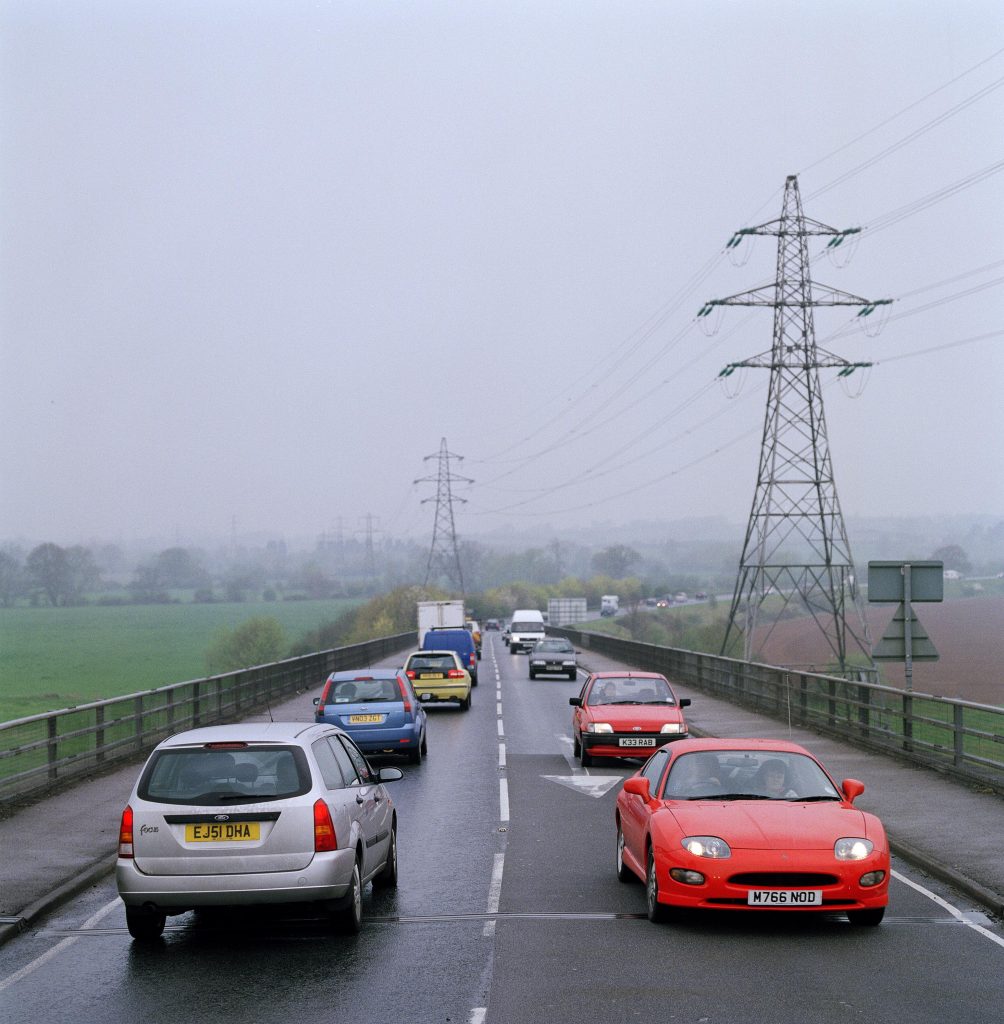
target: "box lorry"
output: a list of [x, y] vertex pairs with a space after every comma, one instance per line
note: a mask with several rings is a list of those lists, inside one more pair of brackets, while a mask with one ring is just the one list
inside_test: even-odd
[[600, 610], [601, 616], [613, 616], [619, 611], [619, 599], [617, 595], [601, 595], [601, 605]]
[[465, 617], [464, 604], [463, 600], [449, 600], [447, 601], [422, 601], [417, 603], [418, 647], [422, 647], [425, 634], [431, 629], [454, 628], [464, 629], [465, 625]]

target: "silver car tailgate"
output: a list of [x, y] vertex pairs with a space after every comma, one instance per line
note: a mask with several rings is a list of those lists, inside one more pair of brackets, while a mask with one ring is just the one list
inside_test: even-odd
[[309, 865], [314, 855], [313, 811], [311, 805], [302, 799], [225, 806], [195, 806], [185, 807], [136, 801], [133, 805], [134, 858], [136, 867], [146, 875], [202, 875], [251, 873], [300, 870]]

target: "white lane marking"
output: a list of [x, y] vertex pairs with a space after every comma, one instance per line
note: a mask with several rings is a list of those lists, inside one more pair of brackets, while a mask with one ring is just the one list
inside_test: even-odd
[[[493, 871], [490, 886], [487, 912], [492, 915], [497, 915], [499, 911], [501, 890], [504, 870], [504, 853], [498, 853], [494, 855]], [[496, 921], [494, 919], [485, 923], [483, 930], [483, 937], [492, 937], [495, 932]]]
[[[0, 992], [26, 977], [47, 963], [57, 955], [78, 941], [78, 937], [66, 937], [50, 949], [13, 974], [0, 981]], [[80, 929], [90, 929], [117, 907], [122, 905], [118, 896], [85, 921]]]
[[508, 787], [507, 780], [499, 779], [500, 801], [500, 821], [505, 822], [509, 822], [509, 808]]
[[501, 719], [502, 713], [502, 705], [500, 699], [497, 703], [497, 714]]
[[562, 755], [568, 764], [571, 771], [577, 775], [582, 774], [589, 775], [589, 769], [581, 767], [573, 752], [574, 747], [572, 738], [564, 734], [554, 734], [554, 738], [556, 739], [561, 750]]
[[600, 798], [604, 796], [616, 785], [622, 781], [622, 776], [594, 776], [579, 774], [572, 776], [561, 776], [545, 775], [540, 777], [546, 780], [554, 782], [594, 798]]
[[953, 916], [961, 923], [971, 928], [997, 944], [1004, 947], [1004, 938], [993, 933], [984, 927], [967, 919], [962, 912], [938, 896], [921, 885], [907, 878], [894, 869], [891, 873], [893, 877], [926, 896]]
[[502, 718], [497, 719], [497, 733], [499, 737], [504, 736], [504, 727]]
[[498, 763], [500, 768], [504, 768], [506, 765], [506, 748], [504, 743], [499, 743], [499, 761]]
[[486, 1018], [487, 1012], [487, 1007], [472, 1008], [468, 1024], [483, 1024]]

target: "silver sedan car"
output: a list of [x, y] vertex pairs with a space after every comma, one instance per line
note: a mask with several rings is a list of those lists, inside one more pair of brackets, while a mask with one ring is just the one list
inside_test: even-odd
[[396, 810], [383, 783], [403, 778], [398, 768], [373, 769], [348, 735], [332, 725], [276, 722], [220, 726], [187, 731], [159, 743], [147, 761], [122, 816], [116, 872], [118, 891], [125, 904], [129, 932], [136, 940], [156, 940], [163, 932], [166, 917], [197, 908], [259, 904], [316, 903], [340, 932], [356, 933], [362, 925], [362, 889], [368, 882], [389, 888], [397, 884]]
[[577, 679], [577, 651], [568, 639], [557, 637], [548, 637], [536, 643], [530, 652], [528, 663], [529, 678], [533, 679], [540, 674], [561, 674], [572, 680]]

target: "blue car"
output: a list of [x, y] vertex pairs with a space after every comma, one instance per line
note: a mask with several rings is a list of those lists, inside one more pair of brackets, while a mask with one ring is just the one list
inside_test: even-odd
[[426, 713], [403, 669], [387, 669], [374, 668], [334, 672], [326, 680], [320, 697], [314, 699], [316, 722], [335, 725], [347, 732], [363, 752], [371, 754], [404, 754], [415, 764], [419, 764], [427, 752]]

